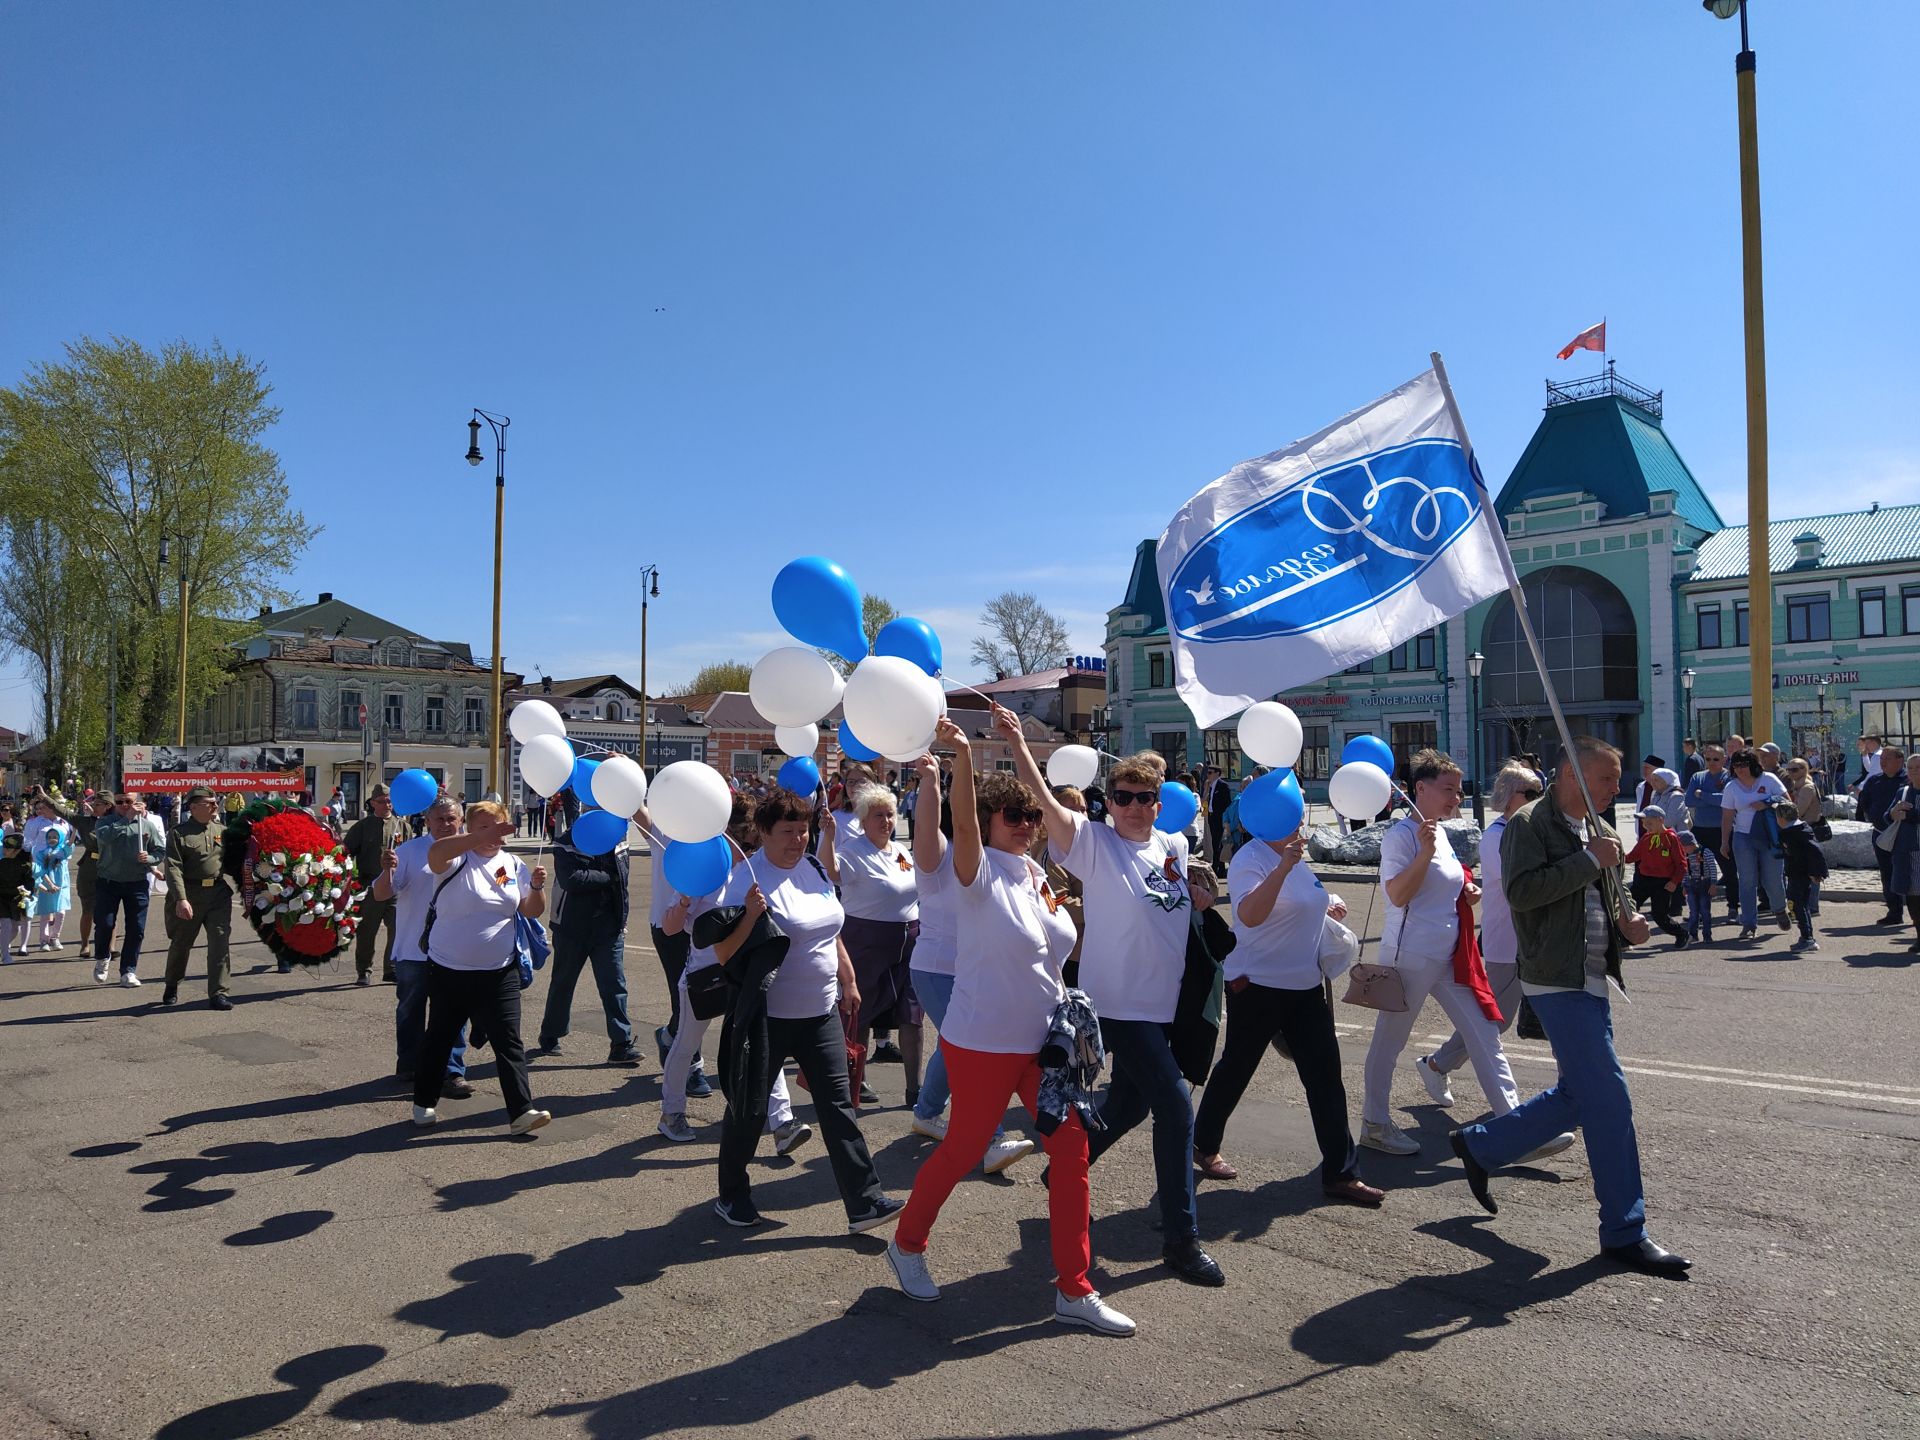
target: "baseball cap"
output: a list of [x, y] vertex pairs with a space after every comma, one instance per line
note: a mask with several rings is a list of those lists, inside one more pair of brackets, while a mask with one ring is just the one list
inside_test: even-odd
[[1666, 821], [1667, 816], [1664, 807], [1657, 804], [1651, 804], [1636, 812], [1636, 818], [1643, 818], [1656, 817]]
[[1783, 753], [1781, 747], [1772, 742], [1767, 742], [1759, 747], [1762, 751], [1772, 753], [1778, 755]]
[[1691, 831], [1681, 830], [1680, 835], [1683, 848], [1697, 848], [1700, 842]]

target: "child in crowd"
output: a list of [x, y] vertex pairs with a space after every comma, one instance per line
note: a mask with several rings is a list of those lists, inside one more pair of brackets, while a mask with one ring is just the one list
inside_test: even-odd
[[1684, 889], [1687, 908], [1688, 935], [1691, 941], [1712, 943], [1712, 893], [1720, 878], [1717, 857], [1713, 851], [1701, 846], [1690, 831], [1680, 832], [1685, 867]]
[[1790, 948], [1800, 952], [1820, 950], [1812, 922], [1819, 911], [1820, 884], [1829, 874], [1824, 854], [1811, 829], [1800, 817], [1796, 806], [1790, 800], [1775, 804], [1774, 812], [1779, 824], [1784, 859], [1786, 897], [1797, 921], [1800, 936]]
[[1636, 814], [1640, 824], [1639, 838], [1626, 858], [1635, 864], [1636, 872], [1630, 888], [1635, 904], [1650, 902], [1652, 924], [1673, 937], [1676, 950], [1688, 944], [1688, 929], [1674, 918], [1674, 912], [1682, 900], [1682, 883], [1685, 877], [1685, 860], [1677, 832], [1667, 829], [1665, 809], [1660, 805], [1650, 804]]

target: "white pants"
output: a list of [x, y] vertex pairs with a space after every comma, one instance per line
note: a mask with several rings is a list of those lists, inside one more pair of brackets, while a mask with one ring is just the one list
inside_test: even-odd
[[[685, 1114], [687, 1101], [686, 1090], [689, 1073], [695, 1056], [699, 1054], [710, 1021], [697, 1019], [691, 1011], [684, 970], [678, 983], [680, 994], [680, 1025], [666, 1059], [662, 1079], [662, 1114]], [[793, 1119], [791, 1100], [785, 1083], [784, 1068], [774, 1076], [770, 1092], [767, 1128], [770, 1132]]]
[[[1523, 993], [1516, 963], [1488, 963], [1486, 967], [1490, 985], [1503, 1017], [1498, 1026], [1499, 1032], [1504, 1033], [1515, 1023]], [[1447, 1073], [1460, 1068], [1468, 1062], [1467, 1047], [1460, 1031], [1456, 1030], [1429, 1058], [1435, 1071]]]
[[1501, 1116], [1517, 1108], [1519, 1101], [1510, 1066], [1502, 1048], [1498, 1026], [1484, 1015], [1469, 989], [1453, 981], [1451, 955], [1437, 958], [1401, 953], [1396, 957], [1408, 1008], [1403, 1012], [1379, 1012], [1364, 1068], [1363, 1120], [1375, 1123], [1387, 1123], [1394, 1073], [1425, 1001], [1430, 994], [1450, 1018], [1463, 1041], [1491, 1111]]

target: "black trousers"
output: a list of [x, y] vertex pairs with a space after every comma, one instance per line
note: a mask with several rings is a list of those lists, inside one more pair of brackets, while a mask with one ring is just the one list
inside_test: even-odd
[[670, 1002], [669, 1032], [677, 1036], [680, 1014], [680, 992], [679, 981], [690, 955], [691, 937], [684, 929], [681, 934], [670, 936], [658, 927], [650, 927], [651, 940], [665, 975]]
[[1676, 920], [1675, 913], [1677, 906], [1684, 914], [1684, 891], [1669, 891], [1666, 881], [1654, 876], [1642, 876], [1636, 875], [1630, 885], [1630, 893], [1636, 904], [1650, 903], [1652, 925], [1671, 936], [1684, 936], [1687, 932], [1685, 925]]
[[1351, 1134], [1333, 1014], [1323, 985], [1301, 990], [1275, 988], [1248, 982], [1241, 988], [1227, 987], [1228, 1020], [1222, 1054], [1207, 1082], [1195, 1124], [1195, 1151], [1206, 1156], [1220, 1152], [1226, 1126], [1269, 1046], [1283, 1039], [1304, 1089], [1315, 1134], [1322, 1156], [1321, 1183], [1328, 1186], [1357, 1176], [1357, 1151]]
[[428, 1017], [415, 1067], [414, 1104], [431, 1109], [439, 1102], [450, 1056], [462, 1025], [470, 1021], [483, 1026], [495, 1052], [497, 1072], [510, 1121], [532, 1107], [523, 1045], [520, 1033], [521, 1007], [520, 972], [517, 964], [511, 963], [494, 970], [466, 971], [430, 962], [428, 972]]
[[1879, 874], [1882, 897], [1889, 915], [1897, 916], [1903, 907], [1903, 897], [1896, 895], [1893, 884], [1893, 855], [1875, 844], [1873, 848], [1873, 854]]
[[[767, 1018], [769, 1076], [791, 1058], [795, 1060], [812, 1096], [825, 1148], [849, 1218], [869, 1210], [884, 1194], [851, 1102], [845, 1033], [837, 1011], [818, 1017], [802, 1019]], [[719, 1199], [728, 1204], [751, 1197], [747, 1169], [757, 1147], [762, 1127], [740, 1119], [730, 1103], [723, 1119], [719, 1151]]]

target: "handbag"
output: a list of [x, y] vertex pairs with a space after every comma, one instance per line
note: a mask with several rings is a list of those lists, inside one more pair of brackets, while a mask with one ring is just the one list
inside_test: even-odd
[[737, 985], [728, 975], [724, 966], [714, 964], [689, 972], [684, 976], [688, 1006], [697, 1020], [710, 1021], [726, 1014], [732, 1005]]
[[1833, 838], [1833, 833], [1831, 825], [1828, 819], [1823, 816], [1815, 818], [1810, 827], [1816, 840], [1822, 843], [1830, 842]]
[[[860, 1090], [865, 1078], [867, 1047], [857, 1040], [858, 1015], [841, 1011], [841, 1016], [846, 1048], [849, 1091], [852, 1108], [857, 1112], [861, 1107]], [[802, 1090], [811, 1091], [803, 1070], [796, 1073], [795, 1079]]]
[[1354, 963], [1347, 972], [1349, 982], [1347, 991], [1342, 998], [1345, 1003], [1386, 1012], [1401, 1013], [1408, 1009], [1403, 982], [1395, 967], [1371, 963]]
[[1319, 946], [1318, 961], [1320, 972], [1328, 980], [1335, 979], [1352, 969], [1360, 950], [1360, 942], [1352, 930], [1330, 916], [1325, 920]]

